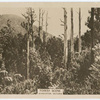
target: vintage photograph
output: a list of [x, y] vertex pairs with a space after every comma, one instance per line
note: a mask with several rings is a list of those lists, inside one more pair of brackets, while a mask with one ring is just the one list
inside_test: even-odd
[[[39, 94], [68, 95], [100, 95], [100, 7], [82, 6], [83, 7], [73, 6], [63, 6], [63, 4], [68, 4], [63, 2], [61, 6], [54, 6], [46, 6], [46, 3], [42, 4], [42, 6], [36, 5], [32, 1], [31, 6], [19, 6], [17, 2], [12, 6], [7, 6], [7, 3], [3, 3], [4, 5], [0, 6], [0, 94], [29, 94], [34, 95]], [[12, 5], [11, 3], [8, 4]]]

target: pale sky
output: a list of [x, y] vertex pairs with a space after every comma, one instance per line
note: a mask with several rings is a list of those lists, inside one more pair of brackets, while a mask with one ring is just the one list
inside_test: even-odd
[[[60, 25], [62, 24], [60, 20], [61, 19], [63, 20], [64, 19], [63, 16], [63, 9], [61, 7], [53, 8], [55, 7], [45, 8], [44, 6], [43, 11], [44, 9], [46, 13], [48, 10], [48, 17], [49, 15], [48, 24], [49, 24], [48, 27], [48, 32], [53, 35], [57, 36], [63, 34], [64, 32], [64, 27]], [[27, 8], [21, 7], [15, 7], [11, 8], [13, 7], [7, 8], [4, 7], [0, 8], [0, 14], [13, 14], [23, 17], [21, 14], [25, 13], [26, 9]], [[87, 21], [87, 17], [89, 16], [88, 10], [89, 12], [90, 8], [84, 8], [86, 7], [82, 8], [81, 7], [81, 11], [82, 21], [81, 19], [82, 27], [81, 25], [82, 29], [82, 33], [83, 35], [85, 31], [86, 33], [87, 27], [86, 25], [85, 27], [85, 22]], [[73, 8], [74, 12], [74, 20], [73, 18], [74, 22], [74, 36], [77, 36], [79, 31], [79, 26], [78, 15], [79, 17], [78, 12], [79, 8]], [[67, 10], [67, 14], [68, 12], [67, 17], [68, 17], [67, 20], [67, 24], [68, 28], [67, 32], [69, 38], [70, 37], [71, 25], [70, 14], [71, 16], [70, 12], [70, 8], [66, 8]], [[39, 11], [39, 8], [34, 8], [37, 16], [37, 21], [38, 19], [38, 17], [39, 13], [38, 15]], [[43, 27], [45, 31], [45, 20], [46, 18], [44, 14], [44, 27]], [[34, 23], [37, 27], [38, 25], [38, 21]]]

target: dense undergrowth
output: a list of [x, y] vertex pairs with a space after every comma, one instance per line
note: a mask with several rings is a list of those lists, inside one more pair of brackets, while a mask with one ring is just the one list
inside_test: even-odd
[[[64, 89], [64, 94], [99, 94], [100, 92], [100, 56], [99, 58], [100, 48], [98, 43], [93, 49], [95, 57], [95, 62], [91, 65], [90, 60], [91, 62], [90, 56], [91, 56], [89, 51], [85, 50], [80, 53], [82, 54], [77, 53], [76, 52], [74, 56], [70, 63], [68, 68], [60, 67], [56, 67], [53, 71], [52, 68], [52, 63], [48, 60], [46, 60], [50, 62], [45, 62], [40, 59], [40, 54], [34, 50], [30, 48], [30, 54], [31, 52], [30, 61], [30, 78], [31, 79], [27, 80], [20, 75], [12, 74], [9, 71], [8, 73], [6, 71], [6, 70], [2, 68], [0, 72], [0, 73], [0, 75], [2, 75], [1, 73], [7, 73], [7, 76], [0, 76], [3, 78], [4, 77], [8, 77], [8, 82], [6, 83], [11, 82], [8, 84], [3, 85], [4, 83], [0, 85], [0, 93], [3, 94], [35, 94], [37, 93], [37, 89], [41, 88], [45, 88], [46, 89], [51, 87], [54, 88]], [[17, 79], [13, 76], [19, 76]], [[12, 78], [12, 80], [9, 79], [10, 78]], [[4, 71], [6, 72], [1, 72]], [[50, 59], [49, 57], [48, 59]], [[32, 66], [33, 65], [35, 66]]]

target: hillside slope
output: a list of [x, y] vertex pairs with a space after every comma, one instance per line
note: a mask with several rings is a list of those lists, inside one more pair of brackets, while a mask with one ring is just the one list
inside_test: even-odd
[[[7, 22], [7, 20], [10, 20], [11, 22], [11, 26], [15, 29], [16, 33], [14, 34], [19, 33], [20, 33], [24, 35], [26, 32], [26, 31], [21, 25], [21, 23], [25, 21], [26, 20], [22, 17], [16, 15], [10, 14], [3, 14], [5, 15], [0, 15], [0, 30], [4, 27], [6, 26]], [[37, 26], [33, 26], [34, 30], [34, 35], [37, 36], [38, 34], [38, 27]], [[48, 33], [46, 33], [46, 38], [47, 40], [52, 37], [52, 35]], [[40, 34], [41, 40], [43, 38], [43, 34], [41, 31], [41, 36]]]

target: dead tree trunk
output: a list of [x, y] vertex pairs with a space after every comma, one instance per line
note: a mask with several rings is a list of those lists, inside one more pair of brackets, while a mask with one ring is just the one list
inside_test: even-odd
[[91, 64], [95, 63], [94, 62], [94, 56], [92, 48], [94, 47], [94, 8], [91, 8], [91, 26], [92, 24], [91, 29]]
[[73, 8], [71, 8], [71, 52], [73, 56], [74, 50], [74, 45], [73, 32], [73, 27], [74, 29], [73, 22]]
[[29, 79], [29, 19], [28, 21], [28, 27], [27, 40], [27, 79]]
[[47, 11], [46, 18], [46, 33], [47, 33], [48, 21], [48, 13]]
[[26, 21], [26, 22], [21, 23], [22, 27], [26, 29], [27, 33], [27, 58], [26, 56], [27, 60], [27, 63], [26, 61], [27, 65], [27, 69], [26, 67], [27, 71], [26, 72], [27, 76], [26, 74], [27, 79], [29, 79], [29, 75], [30, 77], [29, 72], [29, 62], [30, 64], [29, 55], [29, 45], [30, 39], [29, 39], [31, 35], [32, 37], [32, 42], [34, 46], [33, 33], [33, 24], [35, 21], [36, 16], [35, 13], [34, 8], [32, 11], [32, 8], [28, 8], [26, 14], [22, 14], [24, 17]]
[[42, 11], [42, 31], [43, 29], [43, 25], [44, 17], [43, 19], [44, 13], [44, 11]]
[[67, 66], [68, 54], [68, 50], [67, 37], [67, 12], [65, 8], [64, 9], [64, 63], [66, 68]]
[[44, 19], [44, 13], [46, 12], [42, 11], [42, 31], [43, 39], [43, 43], [45, 43], [44, 36], [45, 32], [44, 34], [43, 28], [44, 24], [43, 25]]
[[32, 47], [35, 48], [34, 41], [34, 34], [33, 25], [34, 21], [33, 17], [32, 8], [30, 10], [30, 26], [31, 24], [30, 29], [32, 36]]
[[41, 25], [40, 26], [41, 20], [41, 9], [39, 9], [39, 31], [38, 36], [40, 37]]
[[81, 8], [79, 8], [79, 46], [78, 49], [79, 47], [79, 52], [81, 52]]
[[29, 79], [29, 36], [27, 39], [27, 79]]
[[46, 37], [48, 25], [48, 11], [46, 14], [46, 31], [43, 35], [43, 40], [45, 45], [46, 40]]

